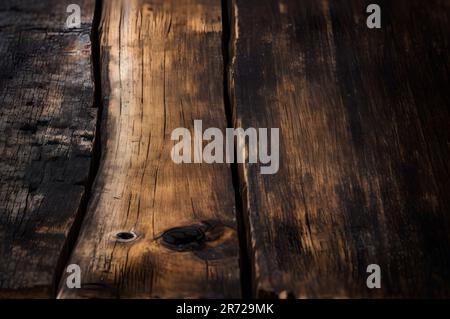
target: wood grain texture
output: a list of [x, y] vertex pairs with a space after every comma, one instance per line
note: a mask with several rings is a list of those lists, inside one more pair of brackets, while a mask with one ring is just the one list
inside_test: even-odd
[[[161, 0], [129, 1], [112, 0], [104, 2], [101, 26], [101, 52], [104, 110], [101, 166], [80, 238], [69, 263], [80, 264], [82, 271], [82, 288], [70, 290], [63, 284], [59, 298], [119, 297], [124, 298], [157, 298], [240, 297], [239, 270], [239, 256], [233, 192], [230, 167], [223, 164], [174, 164], [170, 156], [172, 147], [176, 142], [169, 139], [174, 128], [183, 127], [193, 130], [194, 119], [202, 119], [204, 127], [226, 128], [226, 122], [223, 101], [223, 66], [221, 46], [221, 7], [219, 1], [197, 0], [165, 1]], [[179, 227], [187, 227], [199, 240], [181, 239], [189, 248], [164, 246], [162, 236], [166, 231]], [[116, 236], [119, 232], [135, 233], [138, 239], [128, 242], [119, 242]]]
[[70, 1], [18, 1], [2, 0], [0, 6], [0, 297], [49, 297], [55, 295], [58, 277], [67, 254], [66, 248], [84, 193], [89, 174], [95, 131], [97, 110], [94, 106], [94, 90], [91, 72], [91, 47], [90, 34], [95, 2], [90, 0], [79, 1], [82, 11], [82, 25], [80, 29], [66, 29], [64, 25], [67, 17], [66, 8]]
[[[366, 7], [371, 2], [354, 0], [321, 1], [311, 0], [297, 1], [283, 0], [277, 1], [233, 0], [230, 7], [232, 35], [231, 48], [230, 91], [236, 127], [279, 127], [281, 131], [280, 171], [275, 175], [259, 175], [259, 165], [240, 165], [240, 177], [248, 223], [249, 241], [254, 270], [254, 292], [256, 296], [303, 297], [450, 297], [450, 163], [449, 68], [450, 2], [437, 0], [427, 1], [410, 0], [376, 1], [382, 8], [382, 30], [371, 30], [366, 27]], [[369, 290], [366, 286], [366, 267], [374, 262], [382, 268], [382, 289]]]

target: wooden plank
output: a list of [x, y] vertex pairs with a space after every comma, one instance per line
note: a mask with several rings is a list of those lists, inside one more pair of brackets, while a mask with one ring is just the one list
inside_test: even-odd
[[[368, 1], [347, 1], [283, 0], [277, 1], [233, 0], [230, 8], [232, 33], [230, 85], [235, 127], [280, 127], [280, 169], [277, 175], [260, 175], [258, 165], [240, 165], [240, 177], [248, 223], [249, 240], [254, 270], [254, 293], [258, 296], [305, 297], [450, 297], [450, 218], [449, 107], [449, 65], [450, 2], [435, 0], [425, 2], [416, 0], [376, 1], [382, 7], [382, 29], [367, 29], [366, 22]], [[368, 264], [378, 264], [381, 268], [381, 289], [370, 290], [366, 286]]]
[[88, 180], [96, 126], [97, 110], [94, 106], [94, 87], [91, 75], [91, 48], [90, 35], [95, 2], [90, 0], [78, 1], [82, 9], [81, 28], [68, 30], [65, 26], [67, 17], [66, 8], [72, 1], [17, 1], [3, 0], [0, 4], [0, 208], [0, 297], [48, 297], [55, 295], [62, 264], [68, 258], [67, 247]]
[[[70, 262], [82, 266], [82, 289], [68, 289], [63, 282], [59, 298], [117, 297], [124, 298], [155, 298], [240, 297], [239, 270], [239, 255], [231, 171], [225, 164], [175, 164], [171, 158], [171, 149], [176, 142], [171, 140], [171, 132], [179, 126], [193, 130], [194, 119], [203, 120], [203, 126], [224, 129], [226, 125], [225, 110], [223, 103], [223, 64], [221, 46], [221, 6], [219, 1], [197, 0], [165, 1], [161, 0], [131, 1], [110, 0], [104, 2], [101, 30], [102, 83], [105, 109], [102, 127], [102, 156], [101, 165], [80, 237]], [[117, 236], [122, 232], [122, 239], [133, 233], [138, 236], [135, 240], [119, 240]], [[163, 244], [171, 239], [173, 245]]]

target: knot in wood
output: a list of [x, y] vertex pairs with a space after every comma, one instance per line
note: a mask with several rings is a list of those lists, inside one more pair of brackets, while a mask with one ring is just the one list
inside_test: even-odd
[[202, 248], [205, 238], [205, 234], [203, 229], [199, 226], [188, 226], [186, 227], [180, 227], [171, 229], [162, 234], [162, 243], [169, 248], [174, 250], [181, 251], [190, 251]]

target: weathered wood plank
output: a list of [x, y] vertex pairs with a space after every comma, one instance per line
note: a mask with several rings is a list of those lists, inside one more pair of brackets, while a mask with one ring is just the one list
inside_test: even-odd
[[[157, 298], [240, 297], [239, 272], [239, 256], [231, 172], [227, 165], [174, 164], [170, 156], [172, 147], [171, 133], [175, 128], [184, 127], [193, 131], [193, 120], [202, 119], [204, 127], [226, 128], [226, 122], [223, 101], [223, 66], [221, 46], [221, 1], [196, 0], [166, 1], [161, 0], [133, 1], [104, 1], [101, 28], [101, 53], [103, 82], [104, 110], [101, 166], [80, 238], [70, 262], [80, 265], [82, 270], [82, 288], [70, 290], [63, 284], [59, 298], [86, 297]], [[163, 244], [162, 233], [177, 227], [190, 227], [191, 235], [182, 234], [172, 247]], [[137, 239], [126, 242], [118, 240], [117, 235], [123, 231], [122, 237], [136, 233]]]
[[79, 1], [82, 11], [82, 25], [80, 29], [66, 29], [64, 25], [67, 17], [66, 8], [70, 1], [18, 1], [2, 0], [0, 6], [0, 297], [49, 297], [56, 294], [57, 280], [67, 256], [66, 246], [84, 194], [89, 173], [95, 133], [97, 110], [94, 106], [94, 88], [91, 73], [91, 48], [90, 35], [95, 2], [90, 0]]
[[[435, 0], [425, 2], [416, 0], [376, 1], [382, 8], [382, 30], [371, 30], [366, 27], [366, 9], [368, 1], [346, 1], [285, 0], [277, 1], [233, 0], [230, 7], [232, 35], [231, 100], [234, 110], [234, 119], [236, 127], [281, 127], [280, 171], [275, 175], [259, 175], [259, 165], [240, 165], [240, 176], [248, 224], [254, 270], [255, 295], [269, 295], [305, 297], [450, 297], [450, 183], [449, 76], [450, 2]], [[366, 267], [370, 264], [380, 264], [382, 272], [382, 289], [369, 290], [366, 286]]]

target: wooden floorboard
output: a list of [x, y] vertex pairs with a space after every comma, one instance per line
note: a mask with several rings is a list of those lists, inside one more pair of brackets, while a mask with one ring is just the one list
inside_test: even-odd
[[[368, 29], [366, 8], [372, 0], [80, 0], [82, 28], [68, 29], [66, 25], [68, 1], [1, 0], [0, 5], [0, 298], [32, 297], [89, 298], [238, 298], [243, 296], [285, 298], [361, 298], [450, 297], [450, 51], [450, 2], [445, 0], [379, 0], [382, 29]], [[170, 138], [176, 128], [187, 128], [196, 144], [194, 120], [202, 120], [202, 129], [217, 128], [225, 134], [225, 128], [279, 128], [279, 170], [273, 174], [262, 174], [263, 163], [175, 163], [171, 157], [176, 140]], [[65, 267], [74, 264], [81, 266], [81, 289], [69, 289]], [[381, 289], [367, 288], [368, 266], [376, 263], [381, 269]], [[237, 146], [235, 152], [248, 160], [254, 148], [243, 151]], [[275, 146], [269, 136], [270, 151], [275, 152]]]
[[[175, 164], [171, 158], [171, 132], [178, 127], [189, 128], [193, 134], [194, 119], [202, 120], [204, 127], [226, 128], [223, 88], [222, 31], [221, 6], [219, 1], [197, 0], [165, 1], [161, 0], [131, 1], [104, 1], [100, 35], [101, 41], [102, 91], [104, 99], [104, 116], [102, 124], [102, 154], [101, 165], [80, 237], [69, 263], [80, 264], [82, 272], [82, 289], [68, 289], [63, 283], [59, 298], [117, 297], [124, 298], [157, 298], [240, 297], [239, 254], [231, 171], [226, 164]], [[123, 236], [136, 234], [136, 238], [129, 241], [119, 240], [121, 232]]]
[[[450, 10], [448, 1], [376, 1], [382, 9], [382, 29], [369, 29], [366, 25], [368, 1], [288, 1], [233, 0], [230, 7], [232, 38], [230, 43], [231, 53], [230, 88], [235, 127], [280, 127], [280, 171], [274, 175], [260, 175], [260, 165], [239, 165], [245, 212], [248, 219], [249, 245], [253, 266], [254, 294], [258, 296], [297, 297], [450, 297], [450, 223], [449, 104], [449, 52]], [[370, 290], [366, 285], [368, 264], [379, 264], [382, 272], [382, 288]]]
[[58, 278], [67, 254], [67, 247], [73, 224], [76, 219], [88, 179], [96, 127], [97, 110], [94, 106], [94, 86], [91, 74], [91, 43], [90, 36], [95, 4], [90, 0], [78, 1], [82, 9], [81, 28], [68, 30], [64, 25], [67, 17], [66, 8], [68, 4], [63, 1], [19, 1], [3, 0], [0, 4], [0, 229], [0, 297], [51, 297], [55, 295]]

